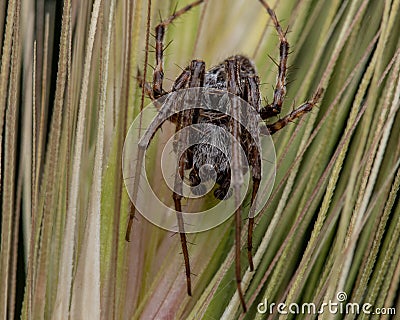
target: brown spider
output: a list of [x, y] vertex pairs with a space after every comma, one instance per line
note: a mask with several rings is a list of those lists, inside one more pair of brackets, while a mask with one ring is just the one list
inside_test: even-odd
[[[278, 65], [278, 72], [274, 92], [273, 102], [265, 106], [261, 105], [259, 86], [259, 78], [252, 62], [249, 58], [239, 55], [230, 57], [220, 64], [206, 71], [205, 64], [202, 60], [193, 60], [182, 72], [175, 81], [170, 92], [163, 90], [163, 64], [164, 38], [166, 27], [177, 18], [205, 0], [198, 0], [177, 11], [167, 19], [158, 24], [155, 29], [156, 47], [156, 63], [153, 75], [153, 81], [152, 85], [141, 79], [141, 85], [145, 86], [145, 91], [153, 101], [163, 96], [181, 89], [194, 88], [203, 88], [226, 91], [247, 101], [255, 110], [263, 120], [279, 115], [286, 93], [286, 78], [289, 44], [274, 12], [265, 1], [259, 0], [270, 16], [278, 34], [280, 42], [280, 57]], [[228, 159], [218, 150], [205, 144], [197, 144], [184, 151], [179, 159], [176, 175], [183, 178], [185, 170], [190, 170], [189, 179], [191, 187], [201, 187], [200, 171], [203, 165], [210, 163], [205, 160], [211, 158], [216, 174], [216, 181], [219, 186], [214, 192], [214, 196], [221, 200], [231, 196], [231, 186], [236, 198], [239, 186], [238, 182], [242, 176], [240, 168], [240, 158], [232, 149], [232, 168], [227, 165]], [[249, 134], [256, 132], [257, 123], [253, 124], [252, 132], [245, 131], [231, 116], [221, 116], [218, 112], [200, 109], [181, 111], [167, 118], [176, 125], [176, 132], [194, 124], [205, 123], [218, 125], [235, 137], [245, 151], [248, 163], [253, 167], [251, 171], [253, 186], [251, 200], [252, 206], [259, 188], [261, 179], [261, 157], [255, 139]], [[181, 213], [182, 183], [175, 178], [176, 183], [173, 196], [185, 266], [187, 285], [187, 293], [191, 297], [191, 273], [183, 218]], [[321, 97], [322, 89], [318, 89], [312, 99], [304, 103], [283, 118], [267, 126], [269, 134], [273, 134], [288, 124], [311, 110]], [[241, 223], [241, 210], [240, 205], [235, 214], [236, 233], [235, 238], [235, 269], [238, 295], [244, 311], [246, 311], [246, 306], [241, 286], [240, 245]], [[143, 153], [148, 146], [155, 132], [162, 124], [161, 120], [152, 123], [145, 133], [145, 138], [139, 146], [139, 152]], [[248, 238], [247, 249], [250, 271], [254, 270], [252, 258], [252, 238], [254, 223], [254, 216], [250, 216], [248, 223]], [[134, 216], [134, 210], [131, 211], [125, 240], [129, 241], [129, 236]], [[171, 105], [166, 104], [160, 109], [159, 114], [171, 114]]]

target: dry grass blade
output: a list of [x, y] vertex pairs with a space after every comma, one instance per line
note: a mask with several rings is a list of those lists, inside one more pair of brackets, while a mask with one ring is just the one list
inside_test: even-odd
[[46, 151], [45, 161], [42, 178], [42, 185], [37, 196], [40, 202], [35, 217], [36, 224], [32, 230], [32, 238], [35, 242], [35, 252], [30, 253], [30, 258], [35, 262], [33, 267], [36, 272], [34, 280], [34, 286], [31, 305], [32, 313], [31, 317], [36, 318], [46, 313], [46, 307], [51, 308], [45, 303], [53, 297], [47, 291], [50, 278], [49, 273], [49, 267], [51, 259], [52, 229], [55, 219], [55, 212], [57, 212], [57, 190], [54, 186], [58, 180], [59, 152], [63, 106], [64, 93], [66, 85], [66, 72], [68, 44], [69, 23], [68, 4], [66, 0], [64, 11], [60, 44], [60, 54], [58, 66], [58, 74], [53, 113], [52, 115], [49, 139]]
[[[9, 81], [10, 64], [11, 58], [12, 44], [13, 30], [15, 22], [15, 13], [17, 2], [15, 1], [10, 1], [8, 5], [7, 11], [6, 26], [4, 34], [4, 40], [2, 54], [0, 76], [0, 134], [1, 143], [3, 136], [3, 129], [5, 117], [6, 104], [7, 96], [7, 89]], [[2, 150], [0, 150], [0, 158], [1, 160]]]
[[[306, 313], [280, 314], [276, 307], [269, 313], [270, 303], [296, 304], [313, 303], [318, 307], [329, 301], [337, 301], [339, 291], [347, 293], [347, 302], [372, 304], [374, 308], [399, 308], [400, 213], [399, 209], [400, 121], [400, 43], [397, 31], [400, 27], [400, 0], [267, 1], [249, 0], [181, 0], [100, 1], [51, 1], [7, 0], [0, 3], [1, 58], [0, 75], [0, 146], [1, 242], [0, 273], [4, 289], [0, 294], [0, 318], [43, 319], [151, 319], [156, 318], [197, 319], [309, 319], [315, 316]], [[163, 38], [163, 90], [170, 91], [176, 79], [193, 59], [204, 60], [207, 70], [229, 57], [240, 54], [252, 57], [259, 76], [262, 104], [266, 105], [274, 94], [277, 71], [276, 61], [283, 52], [278, 42], [285, 37], [289, 44], [287, 84], [281, 119], [298, 105], [312, 97], [317, 87], [324, 87], [323, 99], [306, 115], [272, 136], [277, 158], [276, 177], [270, 198], [266, 197], [268, 186], [260, 187], [259, 194], [265, 201], [263, 212], [256, 217], [253, 238], [254, 271], [249, 271], [246, 250], [250, 192], [243, 205], [240, 266], [246, 313], [241, 313], [235, 278], [235, 236], [233, 218], [206, 232], [187, 235], [193, 297], [186, 295], [186, 279], [179, 237], [151, 224], [136, 211], [129, 243], [125, 239], [128, 217], [134, 208], [123, 185], [136, 181], [126, 176], [122, 159], [125, 139], [131, 122], [142, 111], [153, 107], [146, 95], [153, 86], [152, 68], [160, 71], [155, 52], [161, 41], [154, 38]], [[164, 179], [164, 149], [175, 128], [166, 121], [147, 149], [145, 160], [147, 179], [164, 205], [174, 208], [171, 192]], [[211, 195], [200, 205], [189, 199], [182, 199], [182, 210], [210, 208], [219, 202]], [[196, 5], [169, 24], [162, 35], [155, 25], [190, 4]], [[324, 314], [318, 316], [322, 319], [370, 319], [368, 314]], [[278, 38], [275, 23], [265, 10], [268, 6], [274, 10], [283, 30]], [[141, 193], [147, 209], [158, 212], [147, 193]], [[142, 117], [139, 128], [144, 131], [147, 118]], [[270, 118], [267, 125], [281, 120]], [[262, 155], [269, 160], [270, 151]]]
[[92, 53], [100, 8], [101, 0], [96, 0], [93, 5], [89, 31], [88, 32], [88, 41], [86, 49], [83, 78], [81, 89], [78, 113], [74, 153], [71, 184], [70, 189], [70, 196], [68, 206], [68, 211], [66, 221], [66, 227], [63, 239], [63, 246], [62, 250], [60, 276], [59, 274], [60, 281], [58, 285], [55, 313], [55, 317], [61, 319], [69, 317], [72, 285], [72, 280], [74, 264], [74, 253], [76, 225], [76, 220], [79, 216], [78, 203], [79, 183], [81, 171], [83, 142], [84, 140], [87, 100], [89, 81], [89, 75], [91, 68]]
[[[6, 109], [5, 119], [4, 142], [5, 149], [4, 170], [4, 180], [0, 179], [0, 183], [3, 183], [1, 224], [2, 228], [1, 241], [1, 248], [0, 275], [3, 285], [3, 289], [0, 295], [0, 317], [5, 318], [14, 315], [14, 311], [15, 291], [11, 288], [15, 288], [15, 281], [12, 279], [17, 269], [11, 269], [12, 267], [16, 268], [15, 257], [16, 252], [13, 248], [13, 243], [18, 243], [18, 223], [19, 219], [16, 215], [18, 208], [15, 197], [16, 187], [16, 163], [17, 141], [18, 124], [17, 119], [19, 108], [17, 95], [19, 87], [18, 79], [20, 68], [20, 45], [13, 45], [11, 52], [11, 60], [10, 79], [6, 80], [7, 73], [5, 72], [2, 62], [2, 67], [0, 88], [2, 96], [1, 102], [0, 129], [1, 137], [3, 137], [3, 113]], [[13, 17], [7, 20], [7, 24], [12, 26], [13, 42], [19, 44], [20, 34], [19, 24], [20, 22], [20, 3], [16, 3], [15, 11], [10, 8], [13, 13]], [[7, 66], [7, 51], [5, 51], [4, 59], [5, 66]], [[8, 92], [3, 90], [8, 84]], [[0, 139], [1, 144], [3, 139]]]

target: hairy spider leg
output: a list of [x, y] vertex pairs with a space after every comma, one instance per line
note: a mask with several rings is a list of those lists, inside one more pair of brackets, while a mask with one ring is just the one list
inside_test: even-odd
[[[140, 172], [142, 165], [143, 157], [144, 153], [151, 141], [156, 131], [160, 128], [164, 121], [167, 116], [166, 115], [170, 113], [169, 104], [164, 104], [164, 108], [161, 108], [159, 112], [147, 129], [138, 146], [138, 152], [135, 177], [139, 177], [137, 178], [140, 179]], [[172, 91], [175, 91], [182, 87], [184, 87], [189, 83], [190, 77], [190, 73], [189, 68], [186, 68], [181, 74], [175, 82]], [[136, 210], [133, 206], [130, 211], [125, 240], [129, 242], [130, 240], [130, 234], [133, 223], [135, 216]], [[135, 183], [132, 195], [135, 199], [137, 198], [139, 181], [135, 182]]]
[[272, 124], [268, 125], [267, 126], [268, 130], [271, 135], [275, 133], [284, 127], [289, 123], [302, 116], [306, 113], [312, 110], [313, 107], [317, 104], [321, 97], [323, 92], [323, 88], [319, 88], [314, 95], [312, 99], [304, 103], [297, 108], [293, 110], [290, 114]]
[[286, 38], [286, 32], [283, 31], [279, 23], [275, 13], [264, 0], [259, 0], [265, 8], [270, 16], [274, 24], [276, 30], [278, 34], [280, 43], [279, 47], [280, 49], [280, 59], [278, 65], [278, 73], [275, 86], [274, 93], [273, 102], [264, 107], [260, 111], [260, 115], [263, 120], [275, 116], [281, 112], [281, 108], [286, 94], [286, 83], [287, 63], [289, 48], [289, 44]]
[[[186, 237], [184, 229], [184, 224], [181, 207], [182, 182], [178, 177], [182, 177], [185, 166], [185, 158], [181, 157], [177, 170], [178, 171], [175, 180], [174, 191], [173, 196], [178, 225], [185, 265], [185, 270], [187, 282], [187, 292], [191, 297], [191, 288], [190, 265]], [[189, 87], [203, 87], [205, 70], [205, 63], [201, 61], [192, 61], [191, 66], [185, 69], [177, 79], [173, 85], [172, 92], [184, 88], [189, 84]], [[167, 116], [176, 106], [166, 103], [151, 123], [139, 143], [138, 150], [138, 161], [136, 169], [141, 168], [144, 154], [156, 132], [162, 125]], [[194, 110], [190, 109], [179, 113], [177, 117], [181, 118], [177, 123], [176, 132], [187, 126], [192, 124]], [[135, 214], [135, 210], [131, 210], [125, 239], [129, 242], [129, 236]], [[184, 148], [185, 142], [181, 139], [177, 141], [178, 155], [181, 148]], [[135, 197], [137, 194], [137, 189], [134, 193]], [[188, 137], [183, 137], [187, 142]]]
[[[191, 279], [190, 264], [183, 218], [181, 205], [182, 193], [182, 181], [187, 161], [187, 153], [185, 149], [189, 142], [189, 138], [188, 131], [182, 131], [176, 135], [175, 145], [177, 154], [182, 155], [179, 160], [176, 171], [175, 177], [173, 197], [176, 212], [181, 243], [185, 266], [185, 270], [187, 282], [187, 292], [190, 297], [191, 295]], [[189, 88], [202, 87], [204, 83], [205, 68], [205, 64], [203, 61], [193, 60], [190, 65], [190, 71]], [[193, 120], [197, 119], [196, 114], [199, 110], [195, 108], [192, 108], [179, 112], [178, 116], [179, 118], [176, 125], [176, 132], [180, 131], [184, 128], [194, 124]], [[190, 96], [193, 92], [189, 92]], [[176, 88], [178, 85], [173, 87]]]
[[[139, 72], [138, 79], [140, 85], [145, 87], [145, 91], [153, 101], [167, 93], [163, 88], [163, 80], [164, 76], [163, 71], [164, 36], [166, 27], [177, 18], [201, 3], [205, 0], [199, 0], [190, 4], [175, 12], [168, 18], [159, 23], [155, 28], [156, 46], [156, 65], [153, 74], [153, 83], [152, 87], [141, 76]], [[171, 91], [175, 91], [188, 87], [203, 87], [205, 71], [205, 64], [201, 61], [193, 60], [191, 66], [186, 68], [175, 81]], [[187, 282], [187, 292], [191, 297], [191, 289], [190, 266], [186, 237], [184, 230], [184, 222], [181, 212], [181, 200], [182, 196], [175, 191], [173, 195], [175, 209], [177, 213], [178, 226], [181, 240], [181, 244], [184, 257]], [[160, 128], [163, 122], [161, 119], [165, 119], [165, 114], [170, 111], [161, 109], [160, 112], [150, 125], [146, 132], [148, 136], [143, 140], [142, 145], [139, 145], [139, 155], [144, 153], [156, 131]], [[198, 110], [186, 110], [183, 112], [170, 116], [169, 119], [177, 125], [177, 131], [184, 127], [193, 123], [193, 119], [197, 119]], [[179, 160], [178, 171], [180, 177], [183, 177], [183, 171], [185, 168], [185, 162], [191, 162], [186, 159], [189, 155], [186, 151], [183, 157]], [[129, 241], [129, 237], [135, 213], [135, 209], [131, 210], [126, 235], [126, 240]], [[182, 189], [182, 185], [176, 181], [176, 187], [178, 191]], [[141, 167], [141, 162], [136, 165]], [[179, 128], [180, 124], [184, 125]]]
[[[240, 242], [241, 238], [241, 205], [239, 204], [240, 200], [240, 188], [244, 181], [241, 162], [242, 161], [239, 149], [238, 143], [234, 143], [232, 146], [232, 165], [231, 169], [232, 175], [232, 181], [233, 193], [235, 201], [235, 206], [237, 206], [235, 213], [235, 272], [238, 294], [244, 313], [247, 310], [241, 285], [241, 266], [240, 262], [241, 244]], [[239, 75], [239, 63], [237, 59], [227, 59], [225, 62], [225, 67], [227, 87], [227, 91], [238, 97], [242, 94], [240, 86]], [[237, 99], [231, 99], [231, 105], [230, 109], [232, 116], [229, 122], [229, 128], [230, 132], [237, 141], [240, 141], [241, 128], [239, 120], [240, 114], [240, 108], [237, 104]]]
[[[260, 140], [258, 139], [259, 135], [256, 133], [251, 134], [247, 133], [245, 138], [248, 142], [248, 149], [246, 153], [248, 154], [248, 161], [252, 168], [252, 174], [253, 186], [248, 223], [247, 253], [250, 271], [254, 271], [254, 266], [252, 256], [252, 250], [253, 248], [252, 241], [254, 225], [254, 210], [253, 206], [257, 195], [261, 179], [261, 157], [259, 151]], [[245, 78], [244, 99], [258, 111], [260, 107], [259, 76], [249, 76]], [[259, 140], [254, 141], [254, 138]]]
[[188, 5], [177, 11], [168, 18], [157, 25], [155, 29], [156, 45], [156, 64], [153, 75], [153, 97], [156, 99], [161, 96], [167, 93], [163, 89], [163, 80], [164, 76], [163, 69], [163, 62], [164, 42], [165, 28], [176, 19], [194, 7], [205, 1], [203, 0], [198, 0]]

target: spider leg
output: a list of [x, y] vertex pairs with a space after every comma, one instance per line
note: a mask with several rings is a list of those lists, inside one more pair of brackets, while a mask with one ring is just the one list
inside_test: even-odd
[[[182, 189], [182, 179], [184, 175], [184, 171], [189, 161], [188, 159], [188, 152], [183, 149], [188, 145], [189, 140], [188, 131], [184, 131], [179, 134], [177, 133], [175, 143], [178, 154], [182, 154], [179, 160], [175, 177], [173, 197], [177, 218], [182, 250], [184, 258], [187, 284], [187, 292], [190, 297], [191, 295], [191, 279], [190, 264], [183, 218], [181, 209]], [[205, 69], [205, 64], [203, 61], [193, 60], [190, 66], [190, 73], [189, 88], [202, 87], [204, 83]], [[197, 119], [198, 109], [187, 109], [178, 113], [176, 132], [178, 132], [184, 128], [194, 123]], [[173, 88], [176, 88], [175, 83]]]
[[[241, 234], [241, 206], [239, 205], [235, 213], [235, 273], [239, 298], [244, 312], [246, 312], [246, 305], [241, 285], [241, 269], [240, 260], [241, 246], [240, 242]], [[232, 166], [231, 170], [232, 174], [232, 183], [236, 206], [238, 205], [240, 197], [240, 187], [243, 182], [243, 175], [241, 161], [241, 155], [240, 155], [237, 142], [231, 146], [232, 150]], [[227, 91], [237, 96], [240, 96], [241, 92], [239, 77], [239, 64], [237, 60], [233, 58], [225, 60], [225, 69], [227, 76]], [[234, 138], [238, 141], [240, 141], [240, 134], [241, 130], [240, 123], [234, 119], [239, 119], [240, 113], [240, 109], [237, 105], [237, 99], [231, 99], [231, 108], [232, 116], [229, 122], [229, 128]]]
[[[246, 141], [247, 148], [246, 153], [248, 156], [248, 161], [252, 168], [252, 173], [253, 187], [248, 225], [247, 253], [250, 271], [254, 271], [254, 266], [252, 256], [252, 242], [254, 223], [254, 210], [253, 205], [257, 195], [261, 178], [261, 159], [258, 147], [260, 143], [257, 132], [246, 132], [244, 137], [242, 139]], [[258, 111], [260, 104], [259, 79], [257, 76], [250, 76], [245, 78], [244, 99]]]
[[283, 31], [274, 12], [264, 0], [259, 0], [265, 8], [270, 16], [274, 24], [276, 30], [278, 34], [280, 42], [280, 59], [278, 64], [278, 73], [277, 77], [274, 91], [274, 95], [272, 104], [267, 105], [260, 110], [260, 115], [263, 120], [274, 116], [280, 113], [281, 109], [286, 93], [286, 83], [287, 61], [289, 49], [289, 44], [286, 38], [286, 32]]
[[[252, 243], [254, 224], [254, 214], [250, 214], [248, 224], [248, 238], [247, 240], [248, 244], [247, 248], [248, 250], [248, 254], [247, 252], [248, 258], [250, 271], [254, 271], [254, 266], [252, 256], [252, 250], [253, 248]], [[259, 188], [260, 180], [260, 179], [254, 177], [254, 174], [253, 177], [253, 188], [251, 202], [251, 210]], [[258, 167], [259, 170], [261, 170], [261, 167]]]
[[163, 69], [163, 61], [164, 43], [165, 28], [177, 18], [182, 15], [188, 11], [192, 8], [202, 3], [205, 0], [199, 0], [190, 4], [175, 12], [168, 18], [164, 20], [157, 25], [155, 29], [156, 45], [156, 64], [153, 75], [153, 94], [154, 98], [158, 98], [166, 93], [163, 89], [163, 80], [164, 76]]
[[[174, 109], [175, 106], [169, 101], [163, 101], [165, 102], [157, 115], [150, 124], [144, 134], [139, 143], [135, 176], [136, 177], [140, 178], [140, 170], [141, 170], [144, 153], [151, 141], [153, 137], [157, 130], [161, 127], [165, 120], [167, 118], [176, 123], [177, 117], [175, 114], [170, 115]], [[189, 68], [186, 68], [181, 74], [175, 82], [173, 89], [173, 91], [185, 87], [189, 83], [190, 77], [190, 73]], [[134, 219], [136, 211], [133, 206], [130, 211], [125, 240], [129, 242], [130, 240], [130, 234]], [[132, 196], [136, 199], [138, 192], [138, 188], [139, 182], [134, 184]]]
[[268, 130], [271, 135], [275, 133], [284, 127], [290, 122], [292, 122], [306, 113], [312, 110], [313, 107], [317, 104], [321, 97], [323, 92], [323, 88], [319, 88], [311, 100], [304, 103], [294, 110], [289, 114], [288, 115], [272, 124], [268, 125], [267, 126]]

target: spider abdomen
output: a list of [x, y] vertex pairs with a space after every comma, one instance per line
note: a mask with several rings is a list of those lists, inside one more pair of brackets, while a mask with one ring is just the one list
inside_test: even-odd
[[[202, 130], [197, 137], [191, 137], [196, 140], [196, 144], [192, 145], [188, 153], [192, 167], [190, 168], [189, 179], [192, 187], [200, 186], [192, 191], [196, 193], [202, 193], [203, 189], [202, 184], [212, 180], [224, 188], [228, 189], [230, 184], [227, 180], [230, 176], [230, 165], [229, 160], [231, 156], [230, 143], [230, 138], [227, 129], [224, 125], [217, 126], [210, 122], [201, 122], [201, 128]], [[223, 199], [227, 192], [225, 192]]]

